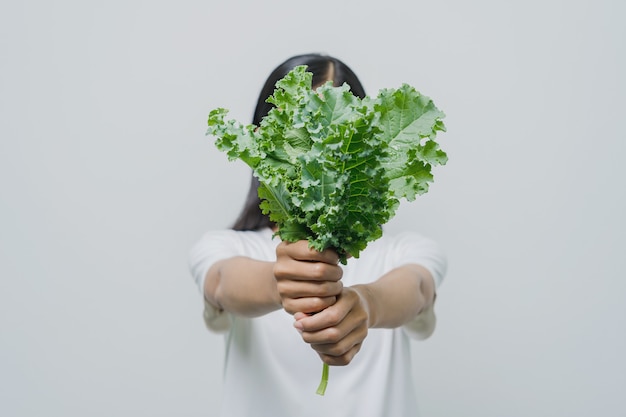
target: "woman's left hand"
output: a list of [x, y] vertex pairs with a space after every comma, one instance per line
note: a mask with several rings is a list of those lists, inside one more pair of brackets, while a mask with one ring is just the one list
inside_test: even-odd
[[314, 349], [325, 363], [336, 366], [341, 366], [349, 364], [360, 349], [362, 344], [368, 333], [369, 313], [365, 297], [360, 293], [361, 289], [356, 289], [352, 287], [345, 287], [337, 298], [336, 303], [313, 315], [302, 313], [296, 313], [294, 326], [301, 334], [304, 341]]

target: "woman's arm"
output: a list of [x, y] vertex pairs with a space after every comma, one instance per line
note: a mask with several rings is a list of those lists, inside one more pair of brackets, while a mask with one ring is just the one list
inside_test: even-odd
[[216, 262], [208, 270], [204, 284], [204, 296], [210, 304], [220, 310], [243, 316], [254, 317], [263, 315], [281, 308], [281, 301], [277, 289], [276, 281], [273, 274], [274, 263], [255, 260], [245, 257], [234, 257]]
[[333, 365], [347, 365], [360, 348], [369, 328], [379, 327], [392, 328], [401, 326], [412, 321], [422, 312], [431, 309], [435, 299], [435, 285], [431, 274], [424, 268], [415, 264], [408, 264], [390, 271], [375, 282], [344, 288], [341, 282], [342, 272], [336, 252], [330, 250], [318, 252], [309, 248], [306, 241], [291, 243], [283, 242], [277, 247], [277, 262], [264, 262], [245, 257], [234, 257], [216, 262], [208, 270], [204, 284], [205, 299], [215, 308], [242, 316], [255, 317], [283, 308], [297, 319], [294, 325], [302, 334], [302, 338], [316, 350], [324, 362]]
[[435, 283], [430, 273], [424, 267], [414, 264], [408, 264], [391, 271], [373, 283], [354, 286], [353, 288], [365, 299], [368, 310], [368, 327], [373, 328], [393, 328], [401, 326], [411, 321], [423, 311], [433, 306], [435, 295]]
[[413, 320], [423, 311], [427, 311], [432, 307], [435, 297], [435, 286], [431, 274], [423, 267], [413, 264], [409, 264], [390, 271], [373, 283], [357, 285], [343, 289], [335, 304], [315, 315], [296, 313], [294, 326], [301, 332], [303, 340], [318, 352], [323, 361], [331, 365], [347, 365], [360, 349], [362, 343], [367, 335], [368, 328], [393, 328], [401, 326]]
[[281, 308], [292, 314], [297, 312], [314, 313], [334, 304], [343, 287], [341, 282], [342, 270], [338, 265], [338, 257], [336, 252], [330, 250], [319, 252], [309, 248], [307, 240], [293, 243], [283, 242], [277, 247], [277, 262], [266, 262], [240, 256], [217, 261], [209, 269], [204, 280], [204, 294], [207, 302], [219, 310], [249, 317], [260, 316]]

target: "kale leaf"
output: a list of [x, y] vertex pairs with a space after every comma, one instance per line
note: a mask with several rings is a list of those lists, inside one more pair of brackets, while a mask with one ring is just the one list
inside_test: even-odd
[[276, 89], [268, 101], [275, 106], [257, 126], [226, 119], [228, 110], [219, 107], [209, 113], [207, 135], [215, 136], [217, 149], [227, 153], [230, 160], [239, 159], [251, 167], [261, 184], [258, 192], [262, 202], [260, 207], [278, 227], [277, 234], [285, 241], [308, 240], [311, 247], [320, 251], [331, 247], [339, 253], [341, 262], [345, 264], [349, 256], [358, 257], [370, 242], [382, 236], [382, 226], [394, 216], [401, 199], [411, 201], [428, 190], [433, 178], [431, 167], [447, 163], [447, 155], [435, 141], [437, 132], [446, 130], [442, 120], [445, 116], [430, 99], [406, 84], [397, 89], [382, 89], [376, 97], [359, 98], [353, 95], [348, 85], [334, 86], [329, 82], [312, 90], [312, 75], [303, 65], [295, 68], [276, 84]]

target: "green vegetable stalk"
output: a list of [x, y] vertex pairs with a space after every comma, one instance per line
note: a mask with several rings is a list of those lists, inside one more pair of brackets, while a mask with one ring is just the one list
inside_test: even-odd
[[[397, 89], [382, 89], [376, 97], [358, 98], [352, 94], [347, 84], [335, 87], [330, 81], [313, 91], [312, 76], [304, 66], [298, 66], [277, 83], [274, 94], [267, 100], [275, 106], [261, 122], [259, 126], [242, 124], [233, 120], [225, 120], [228, 111], [220, 107], [209, 113], [207, 135], [215, 136], [217, 149], [227, 153], [229, 160], [239, 159], [249, 165], [260, 182], [259, 192], [262, 212], [278, 225], [277, 236], [286, 241], [308, 240], [311, 247], [319, 251], [329, 248], [336, 249], [344, 266], [349, 255], [357, 258], [370, 242], [382, 236], [382, 228], [394, 215], [401, 199], [412, 201], [419, 195], [426, 193], [433, 178], [431, 167], [447, 163], [447, 156], [435, 141], [437, 132], [446, 130], [442, 120], [445, 116], [430, 99], [406, 84]], [[324, 364], [322, 380], [317, 392], [323, 396], [328, 379], [328, 366]]]
[[329, 365], [325, 363], [323, 363], [323, 367], [322, 376], [320, 383], [316, 391], [317, 394], [323, 396], [325, 393], [326, 388], [328, 383], [329, 373]]

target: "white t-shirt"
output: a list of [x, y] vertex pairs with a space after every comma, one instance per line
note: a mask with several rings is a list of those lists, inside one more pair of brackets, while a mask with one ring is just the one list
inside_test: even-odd
[[[225, 333], [226, 350], [221, 417], [340, 417], [414, 417], [418, 414], [415, 388], [413, 382], [409, 338], [424, 339], [431, 334], [435, 326], [435, 317], [432, 310], [426, 311], [408, 325], [394, 329], [370, 329], [360, 350], [348, 366], [330, 368], [329, 382], [324, 396], [316, 395], [316, 389], [321, 378], [322, 363], [317, 353], [306, 344], [293, 326], [294, 318], [282, 309], [257, 318], [247, 318], [219, 312], [205, 301], [205, 320], [209, 329]], [[446, 257], [436, 243], [415, 233], [404, 232], [396, 236], [385, 235], [367, 246], [358, 259], [350, 258], [344, 269], [342, 281], [345, 286], [374, 281], [392, 269], [408, 263], [418, 263], [430, 271], [438, 288], [446, 272]], [[206, 272], [215, 261], [236, 256], [245, 256], [264, 261], [275, 261], [275, 247], [281, 242], [278, 237], [273, 238], [270, 228], [257, 231], [242, 231], [224, 230], [206, 233], [190, 252], [190, 266], [192, 274], [202, 294]]]

